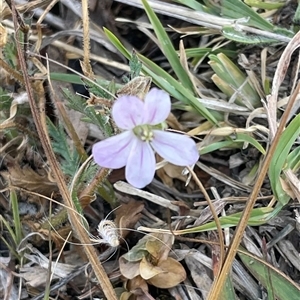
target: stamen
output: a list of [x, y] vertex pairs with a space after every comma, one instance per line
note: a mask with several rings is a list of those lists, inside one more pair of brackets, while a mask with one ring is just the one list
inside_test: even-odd
[[142, 125], [140, 126], [136, 126], [133, 130], [133, 131], [137, 137], [138, 137], [143, 141], [147, 142], [151, 142], [153, 139], [153, 133], [151, 129], [151, 126], [146, 125]]

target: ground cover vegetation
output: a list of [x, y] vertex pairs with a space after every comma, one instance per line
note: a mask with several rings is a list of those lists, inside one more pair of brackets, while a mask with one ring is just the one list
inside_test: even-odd
[[165, 299], [219, 300], [248, 299], [269, 299], [288, 300], [299, 299], [300, 289], [300, 180], [300, 117], [299, 84], [300, 10], [298, 1], [265, 0], [164, 0], [107, 0], [101, 1], [73, 0], [0, 0], [0, 233], [0, 299], [120, 299], [124, 300]]

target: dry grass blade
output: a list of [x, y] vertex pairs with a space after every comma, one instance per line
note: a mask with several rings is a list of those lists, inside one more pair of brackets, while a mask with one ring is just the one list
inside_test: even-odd
[[[149, 0], [148, 3], [152, 8], [156, 12], [165, 15], [180, 19], [191, 23], [207, 27], [208, 28], [220, 29], [226, 25], [233, 25], [235, 22], [235, 20], [213, 16], [209, 14], [197, 11], [197, 12], [187, 8], [177, 5], [168, 3], [161, 1]], [[117, 2], [125, 3], [136, 7], [143, 8], [141, 1], [137, 0], [117, 0]]]
[[266, 111], [268, 115], [269, 126], [270, 132], [270, 138], [272, 142], [276, 133], [277, 127], [277, 110], [278, 94], [280, 86], [284, 79], [286, 75], [288, 67], [290, 63], [291, 57], [294, 51], [300, 47], [300, 36], [299, 31], [287, 46], [283, 52], [280, 58], [274, 77], [272, 85], [272, 90], [271, 94], [267, 98]]
[[[20, 13], [31, 11], [37, 8], [44, 7], [42, 6], [46, 6], [52, 1], [50, 0], [36, 0], [34, 1], [30, 1], [32, 2], [17, 5], [16, 8]], [[8, 17], [12, 15], [11, 11], [8, 7], [4, 7], [4, 9], [2, 8], [1, 16], [4, 20], [5, 19]]]
[[128, 184], [124, 182], [119, 181], [114, 184], [114, 187], [118, 190], [124, 193], [132, 195], [135, 195], [146, 199], [163, 207], [168, 208], [173, 211], [177, 212], [179, 211], [179, 207], [173, 204], [168, 200], [164, 198], [139, 189], [135, 188]]
[[[224, 259], [225, 255], [225, 247], [223, 234], [221, 226], [220, 221], [218, 218], [218, 214], [216, 212], [214, 205], [213, 205], [211, 200], [203, 185], [193, 170], [189, 167], [189, 171], [197, 184], [204, 195], [210, 209], [213, 216], [213, 218], [216, 224], [218, 234], [220, 251], [219, 266], [222, 266]], [[219, 267], [217, 271], [216, 279], [219, 275], [221, 271], [221, 267]]]
[[82, 68], [85, 75], [90, 78], [93, 78], [93, 73], [90, 62], [90, 39], [89, 26], [90, 28], [89, 20], [88, 1], [86, 0], [82, 0], [82, 11], [83, 31], [83, 45], [84, 55]]

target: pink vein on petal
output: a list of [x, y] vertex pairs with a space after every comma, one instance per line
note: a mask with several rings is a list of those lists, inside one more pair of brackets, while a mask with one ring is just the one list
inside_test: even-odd
[[136, 139], [134, 135], [131, 131], [127, 131], [112, 137], [108, 138], [93, 145], [92, 152], [95, 162], [99, 165], [103, 167], [117, 169], [125, 166], [131, 150], [132, 145], [135, 139]]
[[112, 115], [113, 119], [118, 127], [122, 129], [126, 129], [128, 130], [133, 129], [136, 125], [140, 125], [143, 119], [144, 105], [143, 101], [135, 96], [120, 96], [116, 101], [112, 108]]
[[164, 91], [156, 88], [152, 88], [146, 96], [145, 99], [145, 112], [143, 122], [145, 124], [156, 125], [166, 120], [171, 110], [171, 103], [170, 96]]
[[138, 188], [142, 188], [151, 182], [154, 176], [155, 172], [155, 158], [154, 153], [149, 143], [136, 139], [129, 156], [126, 167], [125, 174], [127, 181], [132, 185]]
[[153, 130], [154, 138], [151, 145], [156, 152], [162, 157], [169, 162], [176, 165], [181, 166], [187, 166], [196, 163], [199, 158], [199, 153], [196, 146], [196, 143], [188, 136], [175, 133], [156, 130]]

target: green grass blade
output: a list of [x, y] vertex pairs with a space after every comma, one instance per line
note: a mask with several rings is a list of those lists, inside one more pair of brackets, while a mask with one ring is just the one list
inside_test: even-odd
[[248, 18], [250, 19], [248, 21], [243, 24], [247, 25], [254, 26], [262, 30], [272, 31], [273, 29], [273, 25], [265, 19], [261, 17], [261, 16], [248, 6], [241, 1], [239, 0], [223, 0], [222, 3], [222, 15], [226, 17], [230, 17], [235, 19], [240, 18]]
[[64, 82], [75, 84], [83, 84], [83, 83], [80, 76], [75, 74], [71, 74], [61, 73], [51, 72], [50, 75], [50, 79], [52, 80]]
[[184, 5], [188, 7], [197, 11], [205, 12], [208, 13], [212, 13], [212, 10], [205, 6], [194, 0], [175, 0], [173, 1]]
[[251, 136], [247, 134], [242, 133], [238, 133], [235, 141], [238, 142], [246, 142], [251, 144], [252, 145], [265, 156], [266, 152], [264, 148], [258, 143], [256, 139], [255, 139]]
[[183, 86], [191, 91], [193, 90], [193, 85], [186, 71], [181, 64], [180, 60], [176, 51], [174, 48], [172, 43], [164, 28], [156, 15], [146, 0], [141, 0], [146, 12], [155, 32], [158, 39], [161, 47], [172, 68], [179, 80]]
[[[222, 86], [220, 86], [213, 80], [218, 86], [226, 95], [231, 96], [234, 94], [235, 90], [240, 90], [239, 93], [240, 95], [237, 96], [236, 101], [239, 105], [246, 106], [250, 106], [245, 104], [245, 99], [254, 107], [261, 107], [261, 101], [259, 96], [255, 89], [251, 86], [249, 82], [245, 83], [247, 76], [240, 70], [238, 66], [223, 53], [220, 53], [216, 55], [212, 54], [208, 56], [210, 60], [209, 63], [212, 68], [218, 77], [220, 77], [223, 81]], [[223, 86], [225, 88], [221, 88]], [[228, 92], [225, 91], [228, 90]]]
[[[272, 289], [275, 295], [277, 300], [298, 300], [300, 293], [300, 289], [291, 279], [268, 263], [260, 259], [259, 259], [252, 255], [248, 255], [244, 253], [239, 252], [239, 256], [248, 269], [253, 275], [263, 286], [267, 287], [267, 279], [272, 283]], [[265, 268], [268, 268], [268, 274], [266, 274]], [[267, 277], [271, 277], [268, 279]]]
[[[279, 206], [275, 208], [267, 207], [257, 208], [253, 209], [251, 213], [248, 221], [248, 225], [253, 226], [257, 226], [261, 225], [265, 223], [276, 215], [283, 207]], [[213, 230], [218, 229], [214, 221], [202, 225], [191, 228], [176, 231], [176, 234], [180, 234], [195, 233]], [[239, 222], [242, 212], [238, 212], [229, 216], [224, 216], [219, 218], [220, 223], [222, 228], [227, 228], [231, 227], [236, 226]]]
[[228, 39], [232, 40], [239, 43], [255, 45], [256, 44], [261, 44], [266, 45], [276, 43], [278, 43], [278, 39], [272, 38], [267, 37], [255, 34], [251, 34], [241, 31], [236, 30], [233, 26], [223, 26], [222, 31], [222, 35]]
[[223, 141], [219, 141], [206, 146], [200, 149], [200, 154], [205, 154], [224, 148], [229, 148], [227, 147], [234, 148], [241, 148], [244, 143], [249, 143], [252, 145], [259, 151], [264, 155], [266, 154], [266, 150], [251, 136], [247, 134], [239, 133], [236, 135], [236, 139], [232, 140]]
[[[74, 84], [78, 84], [82, 85], [85, 83], [82, 81], [82, 77], [76, 74], [60, 73], [55, 72], [51, 72], [50, 75], [50, 79], [56, 81], [65, 82]], [[111, 82], [107, 80], [101, 79], [96, 76], [96, 80], [99, 85], [107, 87], [110, 83]], [[120, 89], [123, 85], [119, 84], [114, 84], [116, 85], [116, 89]], [[230, 56], [230, 51], [229, 54]]]
[[202, 155], [213, 152], [214, 151], [224, 148], [232, 147], [233, 148], [241, 148], [243, 143], [235, 143], [234, 141], [230, 140], [226, 141], [221, 141], [213, 143], [209, 145], [205, 146], [204, 147], [200, 149], [200, 154]]
[[288, 169], [292, 169], [297, 170], [300, 168], [300, 146], [298, 146], [288, 155], [287, 164], [286, 168]]
[[284, 205], [288, 202], [290, 198], [283, 189], [280, 181], [280, 177], [282, 170], [287, 162], [288, 155], [295, 141], [300, 135], [300, 114], [298, 114], [291, 122], [287, 128], [283, 132], [278, 143], [277, 148], [275, 152], [271, 161], [269, 171], [268, 173], [272, 190], [277, 200], [283, 205]]
[[16, 245], [19, 245], [21, 241], [22, 237], [22, 229], [19, 210], [18, 199], [15, 190], [11, 189], [10, 194], [10, 200], [12, 207], [13, 216], [14, 226], [14, 241]]
[[217, 49], [209, 48], [186, 48], [185, 51], [187, 58], [201, 58], [207, 56], [208, 54], [212, 54], [216, 55], [220, 53], [222, 53], [229, 57], [234, 58], [238, 57], [237, 56], [237, 52], [235, 51], [221, 48]]
[[236, 299], [235, 291], [234, 290], [234, 286], [232, 280], [231, 273], [229, 273], [223, 286], [221, 295], [223, 295], [218, 299], [221, 300], [232, 300]]

